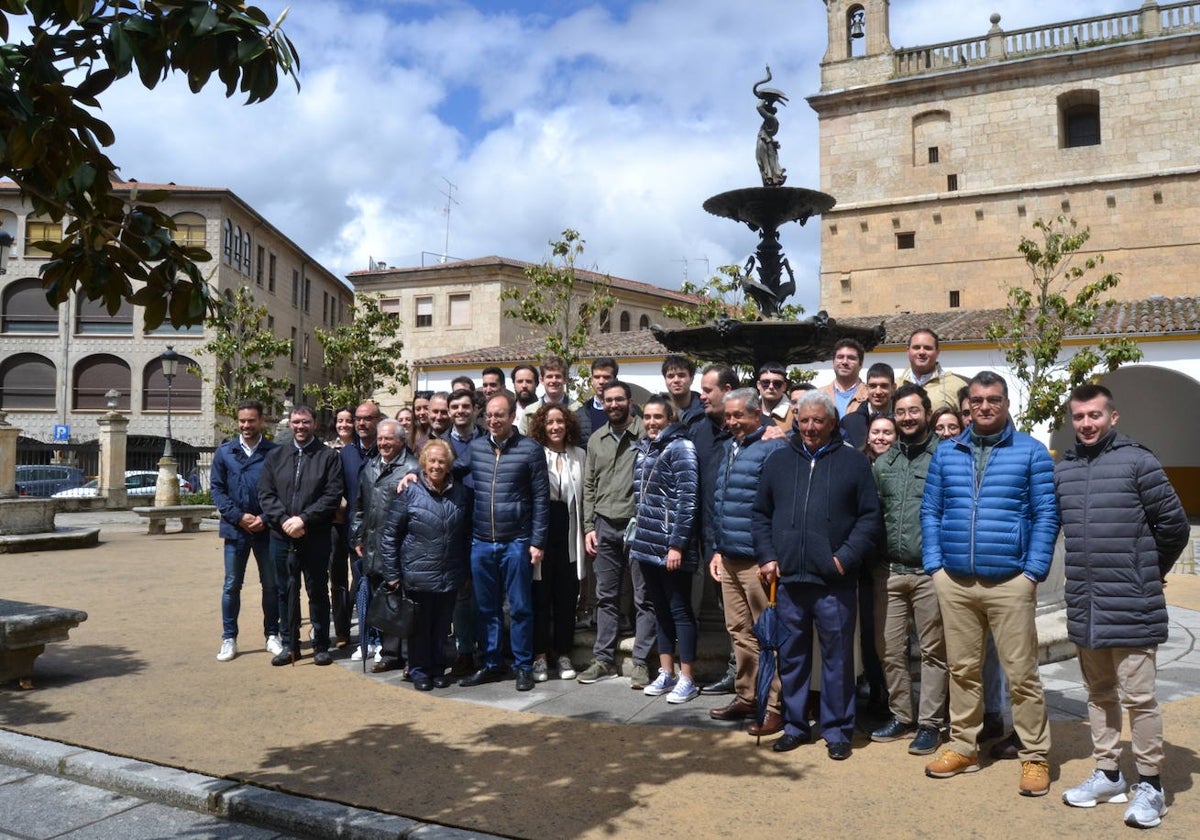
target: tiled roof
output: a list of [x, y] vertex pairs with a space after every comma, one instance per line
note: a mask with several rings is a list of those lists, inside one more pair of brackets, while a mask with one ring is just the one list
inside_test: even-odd
[[[463, 268], [495, 266], [505, 266], [517, 269], [521, 272], [538, 264], [497, 256], [486, 256], [428, 266], [406, 267], [389, 267], [372, 270], [362, 270], [350, 272], [347, 276], [353, 283], [353, 278], [378, 277], [390, 275], [400, 275], [425, 271], [450, 271]], [[576, 268], [575, 272], [577, 276], [590, 282], [608, 282], [612, 289], [634, 291], [656, 296], [670, 298], [680, 302], [693, 304], [700, 302], [701, 298], [684, 294], [678, 291], [620, 277]]]
[[[1102, 310], [1093, 329], [1085, 333], [1072, 333], [1078, 337], [1094, 337], [1110, 335], [1145, 336], [1154, 335], [1200, 333], [1200, 296], [1184, 296], [1172, 298], [1153, 296], [1144, 300], [1118, 302]], [[903, 344], [915, 329], [932, 328], [943, 342], [969, 342], [986, 341], [986, 327], [1004, 314], [1002, 309], [975, 310], [956, 310], [927, 313], [902, 313], [883, 316], [856, 316], [837, 319], [837, 323], [849, 326], [869, 328], [882, 323], [887, 333], [883, 345]], [[534, 338], [507, 345], [482, 348], [415, 361], [419, 367], [484, 365], [491, 363], [534, 362], [544, 353], [543, 339]], [[635, 332], [615, 333], [594, 336], [579, 355], [584, 358], [610, 356], [618, 358], [663, 356], [670, 352], [647, 330]]]
[[[536, 362], [544, 353], [544, 338], [533, 338], [510, 344], [469, 350], [458, 353], [418, 360], [413, 364], [419, 367], [484, 365], [498, 363]], [[579, 355], [583, 358], [593, 358], [599, 356], [611, 356], [617, 359], [648, 356], [664, 356], [669, 352], [653, 335], [648, 329], [634, 332], [623, 332], [598, 335], [591, 338]]]
[[[1136, 301], [1120, 301], [1102, 309], [1093, 327], [1085, 332], [1072, 332], [1073, 337], [1095, 337], [1113, 335], [1153, 335], [1200, 332], [1200, 297], [1188, 296], [1169, 298], [1160, 295]], [[903, 313], [888, 315], [844, 317], [838, 323], [866, 327], [883, 323], [886, 333], [885, 344], [903, 344], [914, 330], [923, 327], [933, 329], [941, 341], [985, 341], [987, 326], [1002, 317], [1005, 310], [997, 309], [955, 310], [927, 313]]]

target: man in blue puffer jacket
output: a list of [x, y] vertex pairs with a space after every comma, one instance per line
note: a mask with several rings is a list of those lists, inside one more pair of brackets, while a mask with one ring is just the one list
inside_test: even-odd
[[809, 740], [810, 728], [805, 714], [811, 673], [814, 623], [822, 660], [819, 728], [831, 760], [849, 759], [855, 719], [854, 630], [857, 611], [857, 586], [860, 566], [875, 548], [882, 529], [881, 510], [869, 460], [863, 453], [845, 444], [837, 430], [837, 413], [832, 397], [813, 389], [797, 398], [795, 408], [796, 433], [788, 446], [777, 449], [765, 461], [752, 513], [753, 544], [762, 577], [768, 584], [778, 578], [777, 605], [780, 620], [791, 635], [778, 652], [785, 734], [771, 746], [777, 752], [793, 750]]
[[958, 437], [940, 444], [929, 467], [921, 509], [924, 570], [932, 576], [943, 621], [950, 675], [951, 743], [926, 769], [926, 776], [939, 779], [978, 770], [977, 741], [983, 722], [982, 666], [986, 633], [990, 630], [1010, 685], [1014, 730], [1022, 744], [1020, 794], [1040, 797], [1048, 792], [1050, 735], [1043, 689], [1037, 669], [1036, 588], [1048, 575], [1059, 522], [1053, 479], [1054, 465], [1044, 445], [1012, 427], [1006, 381], [992, 371], [982, 371], [969, 382], [970, 428]]
[[533, 689], [533, 619], [532, 584], [534, 567], [541, 562], [549, 521], [549, 486], [545, 455], [539, 444], [514, 429], [516, 404], [513, 398], [503, 393], [488, 400], [485, 411], [488, 434], [471, 440], [468, 450], [469, 467], [474, 487], [473, 537], [471, 557], [472, 576], [478, 607], [482, 668], [461, 680], [460, 685], [470, 687], [504, 678], [501, 644], [504, 598], [507, 593], [510, 609], [510, 640], [517, 673], [516, 687], [519, 692]]

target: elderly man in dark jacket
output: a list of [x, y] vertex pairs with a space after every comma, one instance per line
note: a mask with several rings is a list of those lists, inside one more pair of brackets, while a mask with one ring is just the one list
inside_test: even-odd
[[843, 760], [850, 757], [855, 714], [855, 682], [853, 652], [859, 567], [876, 547], [882, 525], [879, 501], [869, 461], [862, 452], [845, 445], [837, 429], [837, 413], [832, 398], [819, 391], [807, 391], [797, 399], [795, 409], [796, 432], [788, 445], [770, 454], [763, 466], [752, 518], [753, 541], [760, 572], [766, 583], [779, 579], [778, 615], [791, 635], [779, 652], [785, 727], [783, 736], [772, 745], [777, 752], [792, 750], [809, 740], [810, 733], [805, 708], [809, 689], [814, 623], [822, 657], [820, 727], [830, 759]]
[[[405, 447], [402, 427], [395, 419], [384, 419], [379, 422], [376, 432], [376, 453], [362, 467], [358, 477], [355, 507], [352, 511], [349, 534], [350, 543], [372, 590], [384, 579], [380, 549], [385, 523], [400, 480], [408, 471], [417, 467], [417, 460]], [[401, 664], [401, 638], [382, 634], [379, 659], [372, 666], [372, 673], [380, 673], [395, 669]]]
[[1073, 391], [1068, 404], [1077, 444], [1055, 468], [1055, 484], [1064, 532], [1068, 637], [1077, 647], [1080, 666], [1089, 692], [1089, 715], [1096, 769], [1089, 779], [1062, 794], [1066, 805], [1089, 808], [1100, 802], [1128, 802], [1127, 786], [1120, 770], [1121, 709], [1128, 711], [1133, 755], [1140, 780], [1129, 791], [1134, 798], [1123, 818], [1130, 827], [1157, 827], [1166, 811], [1160, 775], [1164, 757], [1162, 715], [1155, 696], [1156, 649], [1168, 636], [1168, 617], [1162, 581], [1190, 539], [1190, 527], [1181, 502], [1153, 453], [1113, 429], [1119, 417], [1108, 388], [1087, 384]]
[[504, 596], [509, 597], [510, 639], [517, 674], [516, 685], [518, 692], [532, 690], [533, 630], [532, 580], [534, 567], [541, 562], [549, 520], [549, 483], [543, 448], [514, 429], [516, 400], [504, 394], [490, 398], [484, 411], [489, 433], [472, 441], [468, 449], [469, 467], [474, 487], [473, 534], [471, 569], [478, 607], [482, 668], [461, 680], [461, 685], [469, 687], [502, 679], [505, 675], [501, 647]]
[[290, 413], [291, 444], [277, 447], [268, 454], [259, 483], [259, 498], [264, 517], [271, 531], [271, 553], [280, 599], [281, 631], [283, 650], [270, 661], [273, 666], [285, 665], [299, 658], [300, 581], [302, 576], [308, 595], [310, 621], [313, 629], [314, 665], [327, 665], [333, 662], [328, 652], [330, 645], [328, 571], [333, 517], [340, 505], [343, 489], [341, 464], [337, 451], [324, 446], [314, 435], [315, 421], [311, 407], [298, 404]]
[[220, 514], [220, 535], [224, 541], [225, 576], [221, 606], [223, 627], [222, 646], [216, 659], [228, 662], [237, 655], [238, 618], [240, 610], [240, 596], [249, 556], [253, 550], [261, 585], [266, 647], [273, 656], [283, 651], [279, 628], [278, 599], [273, 568], [269, 556], [269, 532], [263, 518], [258, 496], [258, 485], [266, 455], [275, 445], [263, 437], [264, 407], [260, 401], [248, 400], [239, 403], [236, 410], [239, 437], [221, 445], [214, 454], [210, 477], [212, 499]]

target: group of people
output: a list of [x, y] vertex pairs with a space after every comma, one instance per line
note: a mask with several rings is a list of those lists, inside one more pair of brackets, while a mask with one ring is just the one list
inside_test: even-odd
[[[370, 641], [375, 672], [404, 667], [417, 690], [516, 679], [516, 690], [529, 691], [552, 674], [587, 685], [617, 676], [624, 580], [632, 582], [632, 657], [625, 669], [634, 688], [682, 705], [703, 691], [733, 695], [711, 717], [749, 723], [751, 735], [780, 734], [772, 749], [788, 752], [820, 735], [832, 760], [850, 758], [861, 669], [890, 714], [872, 741], [909, 740], [909, 753], [932, 756], [924, 773], [938, 779], [978, 770], [981, 744], [1003, 737], [1005, 700], [1011, 698], [1012, 734], [992, 745], [992, 757], [1021, 759], [1020, 794], [1039, 797], [1050, 790], [1050, 730], [1037, 666], [1036, 587], [1047, 578], [1060, 525], [1065, 537], [1068, 623], [1088, 688], [1096, 771], [1062, 798], [1077, 808], [1131, 799], [1125, 822], [1151, 828], [1167, 813], [1161, 785], [1162, 714], [1155, 700], [1154, 655], [1168, 628], [1162, 580], [1187, 543], [1190, 531], [1181, 503], [1152, 453], [1115, 430], [1118, 414], [1108, 389], [1086, 384], [1067, 402], [1077, 444], [1055, 465], [1044, 445], [1013, 427], [1006, 381], [988, 370], [966, 380], [941, 368], [937, 334], [923, 328], [910, 335], [906, 371], [875, 363], [861, 379], [865, 349], [851, 338], [835, 346], [833, 382], [821, 389], [789, 383], [785, 367], [768, 362], [747, 388], [727, 365], [697, 368], [685, 357], [669, 355], [662, 365], [664, 391], [636, 406], [613, 358], [591, 364], [592, 399], [575, 403], [566, 392], [567, 365], [554, 357], [510, 372], [485, 368], [479, 390], [465, 377], [387, 420], [373, 401], [337, 413], [338, 442], [317, 441], [312, 410], [298, 405], [288, 418], [292, 441], [277, 446], [264, 438], [262, 405], [238, 406], [239, 436], [216, 451], [211, 484], [225, 542], [222, 661], [236, 657], [240, 589], [250, 553], [256, 556], [263, 593], [264, 633], [274, 666], [299, 658], [299, 585], [307, 590], [314, 664], [330, 663], [330, 647], [350, 645], [351, 592], [400, 590], [416, 604], [416, 627], [407, 642], [384, 635]], [[728, 674], [703, 690], [695, 672], [697, 632], [695, 588], [705, 571], [718, 583], [730, 646]], [[785, 635], [771, 687], [759, 697], [760, 644], [753, 630], [773, 591]], [[579, 616], [595, 615], [592, 660], [577, 672], [571, 657]], [[1130, 788], [1120, 769], [1121, 709], [1129, 712], [1138, 781]], [[919, 649], [920, 696], [916, 699], [908, 650]]]

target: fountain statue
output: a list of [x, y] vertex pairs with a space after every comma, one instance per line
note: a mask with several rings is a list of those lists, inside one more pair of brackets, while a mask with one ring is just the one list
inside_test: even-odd
[[794, 365], [831, 358], [834, 344], [843, 337], [855, 337], [870, 351], [884, 338], [883, 325], [873, 328], [841, 327], [823, 311], [811, 318], [787, 321], [781, 317], [782, 303], [796, 291], [794, 274], [781, 248], [779, 228], [793, 220], [803, 226], [810, 218], [830, 210], [836, 202], [832, 196], [815, 190], [784, 186], [787, 171], [779, 165], [778, 152], [781, 144], [774, 138], [779, 131], [778, 107], [787, 102], [787, 96], [778, 89], [764, 86], [773, 79], [768, 65], [765, 77], [753, 86], [762, 122], [757, 135], [756, 158], [763, 185], [724, 192], [705, 200], [703, 208], [711, 214], [741, 222], [760, 235], [756, 253], [748, 259], [742, 285], [746, 294], [756, 303], [761, 314], [759, 321], [745, 322], [722, 316], [715, 324], [673, 330], [651, 327], [656, 338], [669, 349], [707, 360], [758, 367], [769, 360]]

